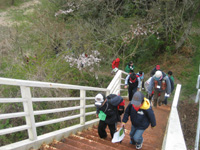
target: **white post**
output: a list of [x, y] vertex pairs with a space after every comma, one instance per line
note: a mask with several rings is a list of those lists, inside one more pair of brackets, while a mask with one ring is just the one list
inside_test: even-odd
[[199, 98], [200, 89], [198, 89], [195, 101], [196, 104], [198, 102]]
[[111, 95], [110, 91], [111, 90], [107, 91], [106, 90], [106, 95], [104, 96], [108, 96], [110, 93]]
[[86, 91], [84, 90], [80, 90], [80, 107], [81, 105], [80, 112], [81, 115], [80, 120], [80, 124], [83, 125], [85, 124], [85, 108], [86, 100], [85, 99], [86, 95]]
[[29, 114], [27, 115], [29, 116], [24, 117], [26, 118], [26, 124], [29, 126], [31, 126], [30, 130], [29, 128], [28, 131], [29, 139], [32, 140], [36, 140], [37, 138], [37, 134], [36, 130], [35, 121], [33, 110], [33, 108], [31, 96], [30, 87], [20, 86], [22, 98], [26, 100], [27, 101], [23, 102], [24, 111]]
[[121, 73], [119, 77], [119, 83], [118, 90], [119, 88], [118, 93], [117, 95], [120, 95], [121, 91], [121, 84], [122, 72]]
[[200, 82], [199, 84], [200, 79], [200, 75], [198, 75], [197, 83], [196, 87], [198, 90], [199, 86]]
[[[198, 117], [197, 128], [196, 132], [195, 145], [195, 150], [196, 150], [200, 149], [198, 148], [199, 146], [199, 142], [200, 128], [200, 101], [199, 103], [199, 108]], [[198, 93], [199, 93], [199, 92], [198, 91]]]

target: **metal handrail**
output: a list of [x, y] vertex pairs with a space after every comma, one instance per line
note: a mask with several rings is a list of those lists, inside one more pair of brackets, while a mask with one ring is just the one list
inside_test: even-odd
[[[20, 143], [18, 144], [15, 143], [1, 147], [0, 146], [0, 150], [18, 148], [20, 147], [22, 149], [31, 143], [33, 144], [32, 147], [36, 142], [40, 143], [46, 139], [55, 138], [55, 133], [59, 137], [64, 133], [68, 134], [75, 130], [78, 130], [98, 122], [100, 119], [94, 119], [86, 122], [85, 117], [89, 115], [95, 115], [96, 111], [88, 112], [84, 111], [88, 108], [95, 107], [94, 105], [86, 105], [86, 100], [94, 100], [94, 97], [86, 97], [86, 91], [91, 91], [106, 92], [106, 96], [111, 93], [114, 94], [120, 94], [121, 87], [122, 74], [127, 74], [119, 69], [111, 82], [107, 88], [102, 88], [83, 86], [55, 83], [35, 81], [24, 80], [4, 78], [0, 78], [0, 85], [6, 85], [19, 86], [21, 91], [21, 98], [0, 98], [0, 103], [23, 103], [24, 112], [0, 114], [0, 119], [5, 119], [21, 117], [25, 117], [26, 121], [25, 125], [3, 129], [0, 130], [0, 135], [11, 134], [20, 131], [27, 130], [29, 139], [17, 143]], [[52, 88], [80, 90], [80, 97], [44, 97], [46, 98], [40, 97], [32, 97], [31, 92], [31, 87], [44, 88]], [[52, 132], [48, 133], [48, 136], [42, 135], [38, 136], [36, 130], [37, 127], [49, 125], [55, 123], [57, 123], [68, 120], [74, 119], [76, 118], [80, 118], [80, 124], [69, 127]], [[68, 101], [75, 100], [80, 101], [80, 106], [68, 107], [52, 109], [33, 111], [33, 102], [40, 102], [47, 101], [45, 102], [58, 101]], [[54, 113], [72, 110], [76, 110], [80, 108], [80, 113], [72, 116], [68, 116], [61, 118], [53, 119], [46, 121], [39, 122], [35, 122], [35, 116], [43, 114]]]
[[176, 89], [173, 101], [171, 108], [170, 115], [168, 120], [168, 124], [167, 127], [166, 132], [163, 143], [162, 150], [187, 150], [184, 138], [182, 131], [179, 117], [177, 107], [180, 94], [181, 89], [181, 85], [179, 83], [176, 88]]
[[199, 142], [200, 130], [200, 104], [199, 97], [200, 91], [199, 87], [200, 81], [200, 64], [199, 67], [199, 76], [198, 74], [196, 89], [197, 87], [197, 93], [195, 101], [197, 103], [199, 100], [199, 107], [198, 116], [197, 127], [195, 141], [194, 149], [197, 150], [198, 150], [199, 146]]

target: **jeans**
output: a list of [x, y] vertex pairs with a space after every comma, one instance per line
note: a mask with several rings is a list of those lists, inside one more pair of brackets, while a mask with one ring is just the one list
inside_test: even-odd
[[144, 130], [138, 129], [137, 129], [132, 125], [130, 134], [130, 138], [133, 144], [137, 144], [135, 143], [140, 144], [143, 142], [143, 137], [142, 137]]
[[129, 85], [128, 91], [129, 97], [129, 101], [131, 101], [133, 96], [135, 93], [136, 91], [137, 93], [137, 88], [139, 87], [135, 86], [137, 87], [130, 87]]

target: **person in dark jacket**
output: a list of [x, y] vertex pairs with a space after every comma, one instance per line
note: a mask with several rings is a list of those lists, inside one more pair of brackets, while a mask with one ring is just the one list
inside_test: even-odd
[[[119, 104], [123, 102], [123, 98], [120, 96], [114, 95], [116, 94], [111, 94], [106, 97], [105, 96], [104, 94], [100, 93], [95, 96], [95, 106], [97, 107], [97, 111], [96, 116], [100, 119], [98, 127], [98, 133], [101, 139], [102, 138], [106, 138], [107, 136], [107, 134], [105, 130], [107, 126], [109, 127], [111, 136], [113, 139], [113, 136], [116, 130], [116, 124], [117, 122], [121, 122], [120, 116], [118, 108]], [[121, 107], [120, 109], [122, 109]]]
[[[171, 85], [171, 94], [173, 92], [174, 88], [174, 79], [172, 75], [173, 74], [172, 71], [168, 71], [168, 75], [167, 75], [169, 78]], [[163, 102], [162, 103], [166, 105], [167, 105], [167, 100], [169, 96], [170, 98], [170, 95], [166, 94], [165, 93], [165, 98]]]
[[124, 88], [126, 89], [128, 87], [129, 100], [130, 102], [133, 96], [136, 91], [140, 91], [139, 90], [141, 86], [141, 82], [140, 77], [133, 72], [134, 73], [129, 74], [126, 78], [125, 80], [125, 84]]
[[143, 141], [144, 141], [142, 136], [144, 132], [148, 127], [149, 127], [150, 123], [152, 128], [156, 126], [156, 121], [155, 116], [150, 104], [149, 100], [145, 98], [143, 94], [139, 91], [137, 91], [134, 95], [131, 101], [127, 107], [125, 111], [124, 116], [122, 120], [122, 127], [125, 127], [125, 124], [128, 120], [130, 115], [130, 118], [132, 125], [130, 133], [130, 144], [136, 145], [136, 149], [141, 149], [142, 147]]

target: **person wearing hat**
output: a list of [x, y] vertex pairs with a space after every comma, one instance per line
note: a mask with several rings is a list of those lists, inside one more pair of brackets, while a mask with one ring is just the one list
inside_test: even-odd
[[[106, 130], [105, 130], [108, 125], [112, 139], [116, 129], [116, 125], [114, 125], [118, 122], [121, 122], [120, 115], [118, 111], [122, 108], [121, 107], [120, 103], [124, 102], [123, 101], [123, 98], [120, 96], [114, 95], [116, 94], [111, 94], [106, 97], [105, 96], [104, 94], [100, 93], [95, 96], [95, 105], [97, 109], [96, 114], [96, 116], [100, 119], [98, 127], [98, 133], [101, 139], [102, 138], [106, 138], [107, 136]], [[120, 107], [119, 109], [117, 108]]]
[[156, 65], [156, 67], [154, 67], [150, 74], [151, 78], [155, 73], [156, 71], [160, 70], [160, 65]]
[[139, 91], [140, 88], [142, 83], [139, 76], [138, 75], [137, 76], [134, 72], [130, 74], [126, 77], [125, 81], [125, 85], [124, 88], [126, 89], [128, 87], [129, 100], [130, 102], [133, 96], [136, 91]]
[[[171, 84], [168, 76], [163, 72], [159, 70], [157, 71], [156, 71], [153, 77], [152, 77], [148, 87], [148, 93], [150, 97], [152, 93], [153, 90], [154, 92], [153, 103], [154, 107], [157, 107], [157, 103], [158, 103], [160, 107], [162, 103], [163, 100], [164, 102], [165, 94], [165, 93], [169, 95], [170, 93], [171, 95]], [[159, 94], [160, 95], [159, 102], [158, 100]]]
[[145, 98], [143, 94], [139, 91], [137, 91], [134, 95], [131, 101], [127, 107], [126, 109], [123, 117], [121, 126], [125, 128], [125, 124], [128, 120], [130, 115], [130, 118], [132, 125], [130, 133], [130, 144], [136, 145], [136, 149], [141, 149], [144, 141], [143, 136], [144, 131], [149, 127], [150, 123], [152, 128], [156, 126], [156, 121], [155, 116], [149, 101], [147, 98]]

